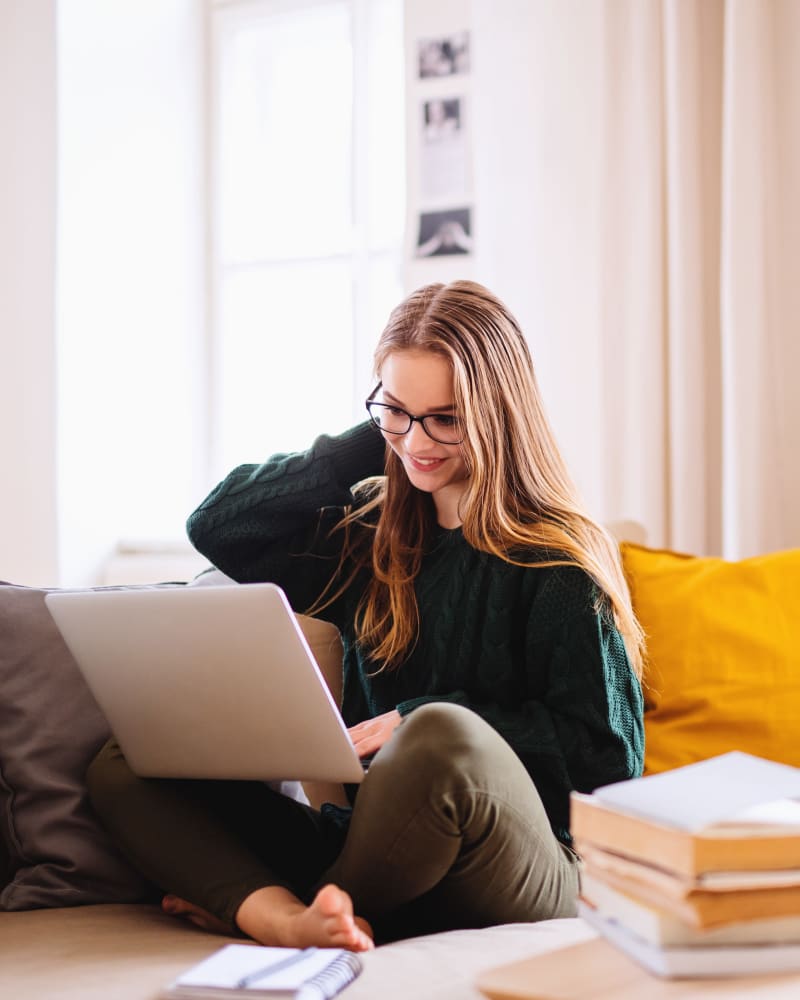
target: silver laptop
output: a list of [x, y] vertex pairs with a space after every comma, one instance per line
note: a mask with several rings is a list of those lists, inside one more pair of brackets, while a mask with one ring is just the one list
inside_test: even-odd
[[[308, 643], [282, 590], [274, 584], [150, 588], [49, 593], [46, 604], [133, 770], [141, 776], [163, 777], [360, 782], [365, 773]], [[314, 623], [332, 630], [339, 639], [334, 625]]]

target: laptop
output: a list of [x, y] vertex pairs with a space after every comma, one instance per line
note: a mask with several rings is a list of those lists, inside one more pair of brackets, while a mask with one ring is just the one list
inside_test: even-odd
[[[48, 593], [44, 600], [133, 771], [143, 777], [270, 780], [308, 780], [359, 783], [365, 773], [308, 641], [281, 588], [267, 583], [199, 587], [185, 586]], [[331, 624], [305, 618], [313, 626], [315, 646], [341, 648], [338, 630]]]

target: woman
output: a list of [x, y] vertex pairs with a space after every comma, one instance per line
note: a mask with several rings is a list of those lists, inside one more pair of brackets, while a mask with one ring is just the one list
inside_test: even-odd
[[581, 509], [546, 420], [525, 339], [504, 305], [479, 284], [462, 281], [420, 288], [393, 312], [374, 355], [378, 385], [367, 402], [370, 421], [336, 437], [320, 436], [309, 451], [236, 468], [188, 519], [190, 539], [216, 566], [240, 582], [274, 581], [284, 588], [294, 608], [333, 620], [342, 631], [345, 652], [343, 714], [359, 756], [373, 760], [349, 811], [326, 805], [320, 813], [255, 783], [154, 781], [135, 778], [112, 743], [91, 767], [90, 786], [96, 807], [128, 855], [164, 893], [164, 909], [221, 931], [237, 930], [265, 944], [372, 947], [373, 929], [383, 938], [434, 930], [573, 915], [577, 891], [577, 863], [568, 832], [568, 794], [641, 774], [643, 751], [641, 674], [642, 642], [613, 542]]

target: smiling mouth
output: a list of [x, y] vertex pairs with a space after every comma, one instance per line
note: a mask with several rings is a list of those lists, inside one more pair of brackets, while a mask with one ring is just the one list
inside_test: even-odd
[[423, 469], [432, 468], [437, 466], [444, 462], [445, 458], [429, 458], [427, 459], [419, 458], [409, 455], [408, 458], [411, 463], [416, 467]]

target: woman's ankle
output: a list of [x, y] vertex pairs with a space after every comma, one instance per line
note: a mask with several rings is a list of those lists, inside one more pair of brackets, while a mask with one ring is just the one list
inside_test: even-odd
[[256, 890], [246, 897], [236, 912], [235, 923], [243, 933], [264, 945], [279, 946], [293, 946], [290, 942], [292, 920], [305, 911], [306, 907], [303, 902], [287, 889], [281, 886], [268, 886]]

